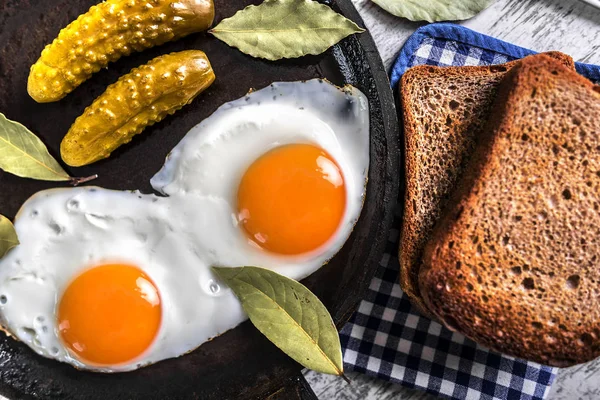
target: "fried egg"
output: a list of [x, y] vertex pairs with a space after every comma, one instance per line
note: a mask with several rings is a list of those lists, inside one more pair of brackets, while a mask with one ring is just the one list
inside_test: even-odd
[[[170, 153], [164, 166], [150, 181], [154, 189], [179, 203], [188, 225], [187, 231], [196, 236], [195, 242], [207, 245], [214, 258], [211, 263], [226, 266], [255, 265], [271, 268], [285, 266], [284, 275], [298, 280], [313, 272], [337, 253], [349, 236], [359, 216], [364, 198], [369, 164], [369, 131], [368, 102], [361, 92], [350, 86], [341, 89], [323, 80], [311, 80], [304, 82], [276, 83], [222, 106], [208, 118], [192, 129]], [[204, 221], [196, 221], [195, 202], [207, 196], [220, 205], [221, 220], [229, 219], [230, 223], [220, 225], [219, 229], [227, 230], [226, 234], [194, 229]]]
[[220, 107], [215, 113], [192, 129], [171, 152], [163, 168], [152, 178], [152, 185], [162, 196], [94, 188], [55, 189], [38, 193], [24, 203], [14, 223], [21, 243], [0, 260], [0, 319], [4, 328], [39, 354], [83, 369], [104, 372], [127, 371], [185, 354], [247, 319], [235, 295], [212, 274], [210, 266], [258, 265], [295, 279], [302, 279], [321, 267], [343, 246], [358, 219], [364, 198], [369, 159], [369, 127], [367, 99], [354, 87], [339, 88], [319, 79], [300, 83], [277, 83]]

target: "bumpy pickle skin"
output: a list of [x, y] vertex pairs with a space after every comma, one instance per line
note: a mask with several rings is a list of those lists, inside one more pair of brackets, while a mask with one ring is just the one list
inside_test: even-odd
[[28, 93], [36, 102], [43, 103], [57, 101], [63, 98], [93, 74], [114, 61], [135, 51], [139, 51], [207, 29], [211, 26], [214, 18], [214, 7], [213, 0], [108, 0], [90, 8], [88, 12], [81, 15], [61, 31], [56, 39], [44, 48], [39, 59], [31, 68], [28, 80]]
[[75, 121], [61, 143], [61, 157], [66, 164], [75, 167], [86, 165], [108, 157], [116, 149], [123, 144], [127, 143], [137, 134], [141, 133], [146, 127], [158, 122], [191, 102], [216, 79], [208, 59], [203, 51], [195, 50], [188, 50], [158, 57], [145, 64], [132, 70], [106, 89]]

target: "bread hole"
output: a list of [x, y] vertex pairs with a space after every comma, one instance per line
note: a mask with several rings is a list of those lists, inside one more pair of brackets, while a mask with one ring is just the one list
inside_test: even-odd
[[479, 243], [476, 248], [476, 256], [481, 257], [483, 252], [482, 246]]
[[580, 276], [578, 275], [572, 275], [568, 277], [566, 281], [566, 285], [567, 289], [573, 290], [577, 289], [580, 283]]
[[521, 137], [521, 138], [523, 141], [527, 141], [529, 140], [529, 136], [527, 134], [523, 134]]
[[473, 103], [476, 101], [472, 98], [468, 97], [464, 99], [465, 102], [469, 103]]
[[521, 216], [515, 216], [514, 219], [517, 223], [518, 222], [522, 221], [523, 217]]
[[490, 71], [495, 73], [502, 72], [507, 72], [507, 67], [502, 65], [493, 65], [489, 67]]
[[457, 110], [460, 105], [460, 103], [454, 99], [450, 101], [449, 104], [450, 109], [454, 111]]
[[554, 75], [558, 75], [558, 71], [557, 70], [553, 70], [550, 72]]
[[587, 333], [585, 333], [580, 336], [581, 343], [582, 341], [585, 346], [592, 346], [594, 342], [594, 338], [591, 334]]
[[459, 88], [455, 85], [452, 85], [447, 88], [450, 90], [456, 90]]
[[567, 331], [567, 327], [563, 324], [559, 324], [559, 329], [566, 332]]
[[435, 99], [440, 100], [442, 99], [442, 95], [443, 94], [439, 93], [435, 96]]
[[578, 117], [574, 116], [572, 118], [572, 122], [573, 124], [578, 126], [581, 125], [582, 121]]
[[537, 92], [537, 88], [533, 88], [532, 93], [531, 91], [531, 96], [532, 98], [536, 96]]
[[587, 181], [586, 184], [588, 187], [592, 187], [593, 185], [594, 184], [590, 181]]
[[534, 329], [538, 329], [538, 330], [543, 328], [543, 324], [539, 322], [535, 321], [533, 323], [532, 321], [532, 326]]
[[446, 314], [443, 318], [443, 321], [447, 328], [453, 331], [455, 331], [459, 330], [459, 326], [455, 318], [451, 316]]
[[449, 127], [452, 125], [452, 120], [450, 116], [447, 116], [446, 120], [445, 125]]
[[530, 277], [523, 279], [522, 284], [521, 282], [522, 287], [526, 290], [531, 290], [535, 289], [535, 286], [534, 279]]
[[509, 238], [510, 240], [509, 236], [504, 236], [502, 239], [502, 243], [505, 247], [509, 242]]
[[460, 270], [462, 265], [463, 264], [459, 261], [457, 261], [455, 266], [457, 270]]
[[467, 291], [472, 292], [474, 290], [474, 286], [470, 283], [467, 283], [466, 287], [467, 289]]
[[514, 267], [509, 271], [515, 275], [521, 275], [522, 272], [521, 267], [520, 267], [516, 266], [518, 267]]
[[482, 295], [482, 297], [481, 298], [484, 303], [488, 303], [489, 301], [489, 297], [486, 295]]
[[589, 161], [587, 160], [583, 160], [582, 163], [583, 166], [586, 167], [589, 165]]
[[452, 249], [454, 245], [454, 241], [450, 241], [448, 244], [448, 248], [451, 249]]
[[471, 237], [472, 241], [473, 244], [477, 244], [479, 240], [479, 237], [475, 235]]
[[572, 199], [572, 195], [571, 191], [567, 188], [565, 189], [564, 189], [562, 193], [562, 197], [566, 200], [568, 200]]

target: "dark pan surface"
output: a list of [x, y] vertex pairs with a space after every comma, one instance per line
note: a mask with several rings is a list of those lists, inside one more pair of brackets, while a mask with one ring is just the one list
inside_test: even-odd
[[[274, 81], [291, 81], [324, 77], [337, 84], [351, 83], [368, 95], [371, 111], [371, 163], [366, 202], [360, 219], [352, 235], [339, 254], [326, 266], [304, 281], [329, 309], [337, 325], [341, 327], [355, 309], [376, 268], [387, 237], [398, 188], [398, 129], [393, 99], [385, 71], [370, 35], [366, 33], [348, 38], [322, 55], [278, 62], [270, 62], [251, 58], [204, 33], [124, 58], [95, 75], [59, 103], [37, 104], [26, 93], [26, 84], [29, 68], [37, 59], [43, 47], [55, 37], [60, 29], [89, 8], [97, 0], [0, 0], [0, 111], [9, 118], [21, 122], [41, 137], [55, 157], [59, 159], [59, 144], [72, 122], [108, 85], [133, 68], [161, 54], [187, 49], [201, 49], [207, 53], [217, 76], [216, 82], [190, 105], [164, 121], [150, 128], [114, 153], [109, 159], [86, 167], [67, 170], [74, 176], [100, 175], [93, 184], [114, 189], [137, 189], [151, 193], [149, 179], [162, 165], [166, 155], [192, 127], [208, 116], [223, 103], [241, 97], [251, 88], [262, 88]], [[301, 369], [246, 322], [187, 355], [128, 373], [105, 375], [77, 371], [68, 365], [40, 357], [22, 344], [0, 334], [0, 393], [13, 399], [29, 398], [72, 399], [246, 399], [263, 398], [281, 390]], [[18, 178], [0, 171], [0, 213], [12, 218], [26, 199], [37, 191], [57, 186], [56, 184]], [[246, 0], [216, 0], [216, 23], [251, 3]], [[362, 21], [348, 0], [340, 0], [331, 6], [362, 26]]]

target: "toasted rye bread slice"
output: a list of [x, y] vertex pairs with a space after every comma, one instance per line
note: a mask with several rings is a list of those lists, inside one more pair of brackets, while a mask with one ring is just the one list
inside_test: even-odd
[[[400, 270], [400, 283], [403, 290], [422, 313], [431, 316], [423, 305], [418, 286], [418, 275], [423, 249], [442, 210], [446, 206], [447, 200], [473, 151], [475, 140], [487, 119], [495, 97], [498, 85], [508, 70], [515, 66], [518, 60], [501, 65], [473, 67], [446, 67], [418, 66], [407, 71], [402, 78], [400, 89], [404, 119], [406, 166], [406, 195], [403, 225], [399, 250]], [[573, 58], [559, 52], [546, 53], [574, 70]]]
[[501, 84], [493, 112], [467, 169], [425, 249], [420, 275], [420, 292], [429, 309], [445, 324], [472, 339], [497, 351], [554, 366], [567, 366], [600, 357], [600, 241], [600, 90], [589, 81], [544, 54], [525, 59], [510, 71]]

